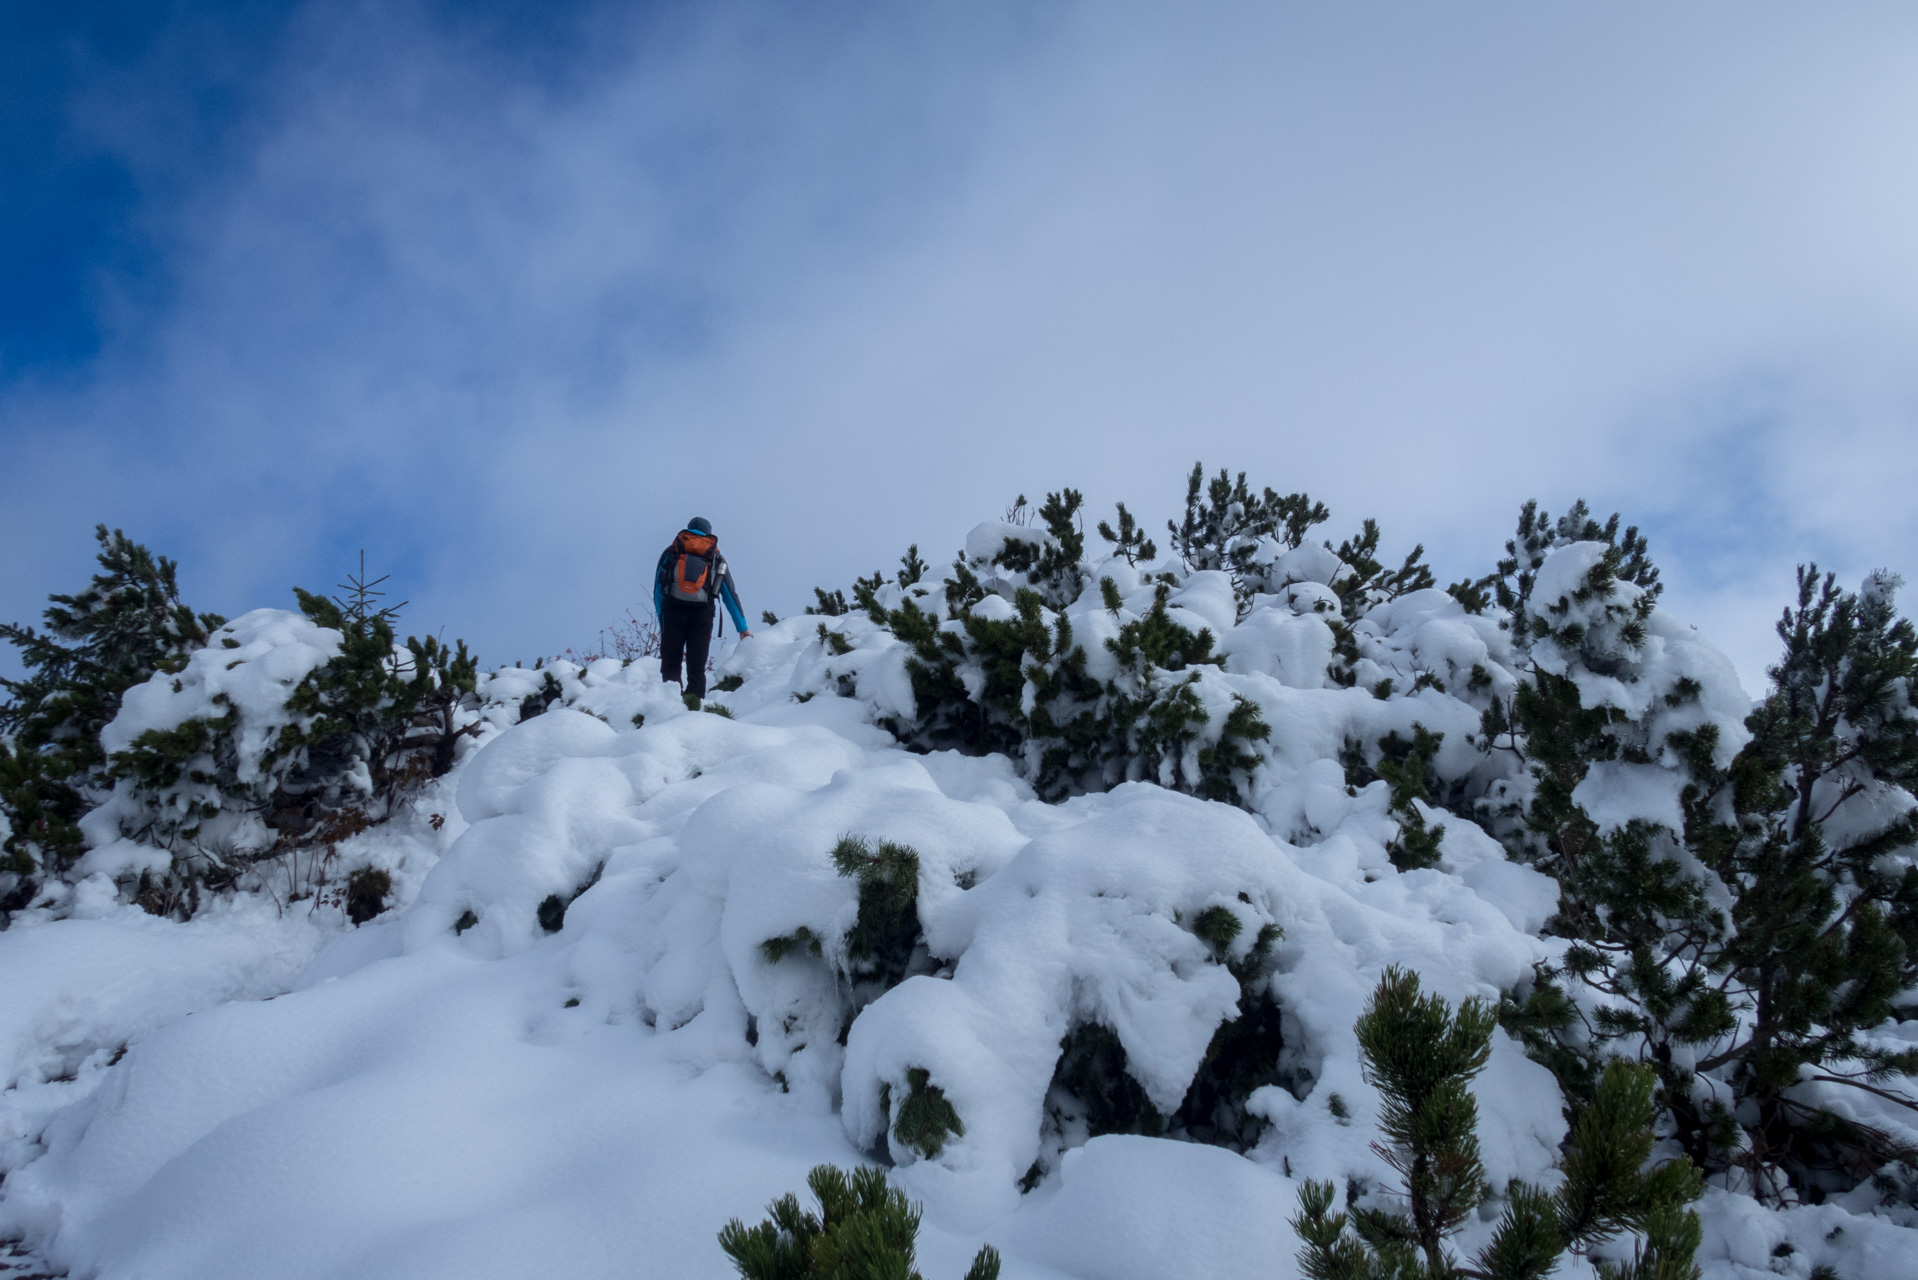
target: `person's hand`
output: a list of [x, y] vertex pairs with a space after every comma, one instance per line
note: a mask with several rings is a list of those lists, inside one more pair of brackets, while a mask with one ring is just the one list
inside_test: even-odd
[[739, 639], [742, 641], [745, 639], [752, 638], [753, 633], [749, 630], [744, 632], [740, 633]]

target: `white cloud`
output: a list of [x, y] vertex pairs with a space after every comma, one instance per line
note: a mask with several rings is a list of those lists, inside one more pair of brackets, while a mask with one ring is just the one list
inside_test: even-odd
[[[34, 478], [8, 532], [119, 522], [145, 530], [232, 610], [323, 575], [358, 542], [418, 564], [409, 619], [467, 635], [490, 657], [527, 656], [581, 640], [639, 594], [656, 545], [696, 509], [718, 523], [755, 612], [890, 562], [909, 540], [941, 555], [1013, 495], [1067, 484], [1166, 515], [1194, 458], [1327, 499], [1338, 531], [1376, 513], [1399, 550], [1420, 537], [1452, 576], [1488, 568], [1525, 497], [1557, 510], [1580, 494], [1649, 528], [1677, 608], [1730, 650], [1754, 687], [1794, 560], [1812, 555], [1847, 574], [1915, 565], [1913, 379], [1903, 355], [1918, 335], [1918, 181], [1906, 161], [1918, 108], [1918, 17], [1895, 7], [1613, 6], [1583, 13], [1529, 6], [1082, 6], [1037, 20], [966, 6], [874, 13], [732, 9], [686, 26], [601, 17], [573, 75], [534, 83], [499, 56], [413, 19], [308, 14], [238, 169], [197, 193], [177, 231], [178, 299], [135, 323], [85, 387], [9, 399], [0, 459]], [[77, 438], [126, 456], [102, 468], [66, 461], [45, 442]], [[10, 571], [0, 589], [18, 617], [42, 583]]]

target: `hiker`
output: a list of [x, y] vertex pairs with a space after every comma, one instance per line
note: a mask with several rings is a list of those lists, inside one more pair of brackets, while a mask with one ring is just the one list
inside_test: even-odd
[[710, 522], [702, 517], [692, 518], [661, 556], [655, 576], [654, 603], [660, 626], [662, 679], [666, 682], [681, 683], [682, 660], [685, 670], [683, 689], [693, 700], [704, 697], [706, 689], [706, 670], [716, 615], [715, 599], [723, 601], [741, 640], [750, 636], [729, 567], [718, 551]]

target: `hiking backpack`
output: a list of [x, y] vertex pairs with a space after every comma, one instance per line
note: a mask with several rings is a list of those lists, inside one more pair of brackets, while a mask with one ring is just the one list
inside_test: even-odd
[[668, 594], [675, 599], [692, 603], [708, 603], [717, 595], [718, 560], [715, 538], [682, 532], [674, 542], [674, 554], [668, 563]]

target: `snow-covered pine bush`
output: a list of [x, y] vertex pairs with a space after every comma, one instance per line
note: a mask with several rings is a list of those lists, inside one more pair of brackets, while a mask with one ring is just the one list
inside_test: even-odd
[[[1501, 662], [1509, 643], [1490, 619], [1430, 626], [1435, 609], [1456, 617], [1464, 607], [1439, 598], [1416, 546], [1396, 570], [1377, 560], [1381, 532], [1373, 520], [1337, 547], [1305, 541], [1329, 513], [1303, 494], [1254, 493], [1243, 473], [1205, 479], [1202, 465], [1188, 477], [1185, 518], [1168, 524], [1176, 557], [1152, 564], [1153, 547], [1122, 503], [1117, 527], [1099, 526], [1114, 555], [1091, 559], [1080, 528], [1083, 497], [1072, 488], [1050, 494], [1037, 511], [1015, 503], [1021, 521], [990, 522], [975, 529], [941, 585], [928, 582], [915, 545], [892, 582], [877, 572], [845, 592], [817, 592], [821, 657], [820, 688], [873, 701], [878, 720], [912, 749], [1007, 754], [1041, 794], [1052, 800], [1145, 778], [1187, 793], [1246, 804], [1253, 771], [1273, 756], [1264, 702], [1228, 676], [1236, 645], [1244, 675], [1261, 666], [1290, 688], [1355, 687], [1386, 703], [1397, 695], [1443, 694], [1426, 718], [1351, 716], [1347, 784], [1361, 790], [1400, 763], [1401, 742], [1443, 752], [1429, 763], [1430, 787], [1394, 783], [1389, 808], [1402, 833], [1393, 855], [1406, 866], [1431, 864], [1442, 827], [1417, 807], [1468, 803], [1512, 764], [1476, 754], [1470, 741], [1484, 712], [1518, 683]], [[902, 663], [876, 654], [897, 642], [908, 647]]]
[[[857, 886], [857, 910], [841, 931], [816, 931], [804, 923], [787, 933], [760, 942], [760, 953], [774, 966], [792, 957], [790, 968], [811, 962], [821, 978], [821, 1003], [837, 1007], [836, 1025], [811, 1028], [809, 1034], [828, 1033], [841, 1044], [853, 1019], [872, 1001], [914, 973], [938, 973], [942, 963], [930, 953], [918, 912], [921, 858], [910, 846], [892, 840], [869, 841], [857, 835], [845, 835], [834, 845], [829, 857], [836, 872]], [[790, 1036], [796, 1023], [783, 1029]]]
[[124, 693], [159, 671], [173, 674], [184, 667], [187, 654], [205, 642], [208, 630], [225, 621], [214, 614], [196, 614], [179, 600], [176, 564], [102, 525], [95, 527], [101, 573], [79, 594], [51, 596], [43, 633], [23, 625], [0, 625], [0, 637], [16, 647], [27, 673], [22, 679], [0, 679], [8, 699], [0, 705], [0, 826], [4, 826], [4, 860], [0, 862], [0, 919], [32, 900], [42, 882], [64, 876], [87, 848], [79, 820], [103, 799], [112, 785], [100, 733], [118, 714]]
[[[913, 706], [887, 722], [901, 740], [919, 749], [954, 748], [977, 754], [999, 751], [1020, 761], [1039, 792], [1055, 799], [1141, 777], [1209, 798], [1241, 799], [1246, 770], [1256, 761], [1248, 746], [1270, 733], [1253, 704], [1205, 683], [1206, 672], [1222, 665], [1211, 630], [1186, 626], [1169, 610], [1169, 582], [1151, 581], [1116, 556], [1096, 581], [1078, 525], [1082, 496], [1069, 489], [1049, 495], [1037, 513], [1044, 529], [1004, 523], [977, 528], [941, 587], [926, 586], [915, 546], [892, 584], [875, 575], [854, 585], [854, 605], [869, 621], [911, 646], [905, 665]], [[854, 648], [845, 634], [821, 623], [821, 642], [843, 657]]]
[[1688, 804], [1687, 851], [1729, 891], [1730, 907], [1673, 967], [1703, 990], [1686, 1005], [1640, 1001], [1629, 1027], [1669, 1055], [1668, 1088], [1680, 1134], [1701, 1152], [1701, 1164], [1764, 1198], [1782, 1202], [1848, 1195], [1853, 1203], [1918, 1204], [1918, 1110], [1887, 1086], [1918, 1071], [1918, 1054], [1896, 1030], [1904, 999], [1918, 981], [1918, 715], [1911, 694], [1918, 667], [1918, 632], [1895, 612], [1896, 579], [1874, 574], [1856, 594], [1807, 567], [1778, 628], [1784, 649], [1768, 695], [1746, 722], [1752, 740]]
[[1260, 1087], [1285, 1083], [1283, 1014], [1268, 984], [1283, 931], [1274, 921], [1262, 921], [1246, 944], [1239, 942], [1246, 928], [1240, 911], [1217, 903], [1195, 913], [1189, 931], [1209, 949], [1211, 961], [1226, 970], [1240, 987], [1235, 1014], [1220, 1021], [1176, 1109], [1163, 1114], [1131, 1071], [1124, 1043], [1108, 1025], [1091, 1019], [1077, 1021], [1063, 1039], [1046, 1102], [1040, 1154], [1022, 1184], [1031, 1187], [1056, 1169], [1063, 1152], [1107, 1133], [1178, 1137], [1245, 1151], [1254, 1147], [1267, 1123], [1248, 1109], [1248, 1101]]
[[389, 818], [403, 797], [452, 768], [460, 744], [480, 730], [476, 664], [462, 642], [450, 649], [432, 637], [396, 642], [389, 610], [371, 608], [364, 596], [344, 603], [296, 590], [302, 613], [260, 609], [219, 627], [170, 670], [128, 691], [120, 713], [101, 735], [115, 789], [82, 823], [95, 849], [119, 848], [124, 857], [98, 856], [95, 869], [138, 879], [138, 891], [164, 914], [194, 911], [202, 888], [221, 889], [238, 884], [254, 864], [308, 846], [329, 847]]
[[[817, 1214], [806, 1211], [790, 1193], [768, 1206], [769, 1219], [749, 1229], [736, 1218], [720, 1230], [720, 1244], [743, 1280], [923, 1280], [914, 1265], [921, 1210], [887, 1182], [884, 1170], [869, 1166], [847, 1173], [829, 1164], [812, 1168], [806, 1181], [820, 1207]], [[982, 1245], [963, 1280], [998, 1280], [1001, 1262], [996, 1249]]]
[[[1188, 478], [1183, 520], [1166, 523], [1172, 546], [1188, 571], [1221, 570], [1231, 574], [1237, 597], [1247, 601], [1255, 590], [1276, 589], [1269, 579], [1274, 550], [1297, 550], [1310, 529], [1328, 519], [1330, 511], [1301, 492], [1282, 496], [1269, 487], [1254, 495], [1241, 471], [1234, 482], [1226, 469], [1207, 482], [1203, 464], [1196, 463]], [[1120, 547], [1150, 546], [1124, 536], [1133, 523], [1121, 503], [1119, 535], [1100, 525], [1101, 534]], [[1154, 559], [1152, 551], [1145, 551], [1144, 559]]]
[[1698, 1174], [1684, 1158], [1654, 1164], [1654, 1074], [1649, 1068], [1611, 1063], [1571, 1127], [1559, 1165], [1564, 1180], [1554, 1192], [1516, 1182], [1506, 1190], [1504, 1212], [1490, 1241], [1467, 1268], [1451, 1253], [1450, 1238], [1491, 1195], [1479, 1149], [1477, 1105], [1469, 1084], [1487, 1065], [1497, 1014], [1487, 1002], [1468, 1000], [1455, 1010], [1440, 996], [1422, 994], [1418, 976], [1392, 966], [1386, 970], [1355, 1027], [1365, 1076], [1381, 1093], [1381, 1153], [1404, 1182], [1398, 1205], [1356, 1204], [1334, 1215], [1334, 1183], [1306, 1180], [1293, 1226], [1304, 1242], [1299, 1262], [1312, 1280], [1545, 1280], [1567, 1251], [1583, 1254], [1629, 1231], [1643, 1236], [1630, 1264], [1597, 1263], [1603, 1280], [1699, 1280], [1694, 1255], [1702, 1237], [1699, 1219], [1686, 1205], [1701, 1193]]
[[1918, 1131], [1909, 1106], [1878, 1085], [1918, 1071], [1918, 1050], [1889, 1032], [1918, 978], [1918, 772], [1918, 630], [1895, 613], [1896, 578], [1876, 573], [1854, 594], [1812, 568], [1800, 569], [1797, 598], [1777, 627], [1785, 646], [1768, 696], [1746, 723], [1754, 738], [1721, 781], [1736, 821], [1709, 825], [1701, 802], [1690, 845], [1735, 891], [1729, 933], [1715, 959], [1725, 1000], [1741, 1013], [1735, 1032], [1712, 1043], [1696, 1070], [1729, 1086], [1715, 1098], [1746, 1125], [1747, 1137], [1728, 1158], [1752, 1172], [1756, 1191], [1783, 1198], [1780, 1173], [1800, 1195], [1848, 1190], [1870, 1166], [1875, 1194], [1913, 1204], [1918, 1172]]

